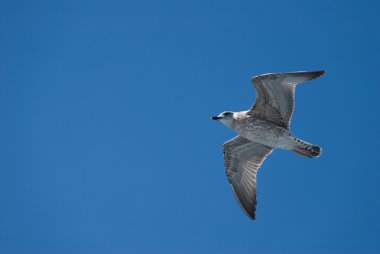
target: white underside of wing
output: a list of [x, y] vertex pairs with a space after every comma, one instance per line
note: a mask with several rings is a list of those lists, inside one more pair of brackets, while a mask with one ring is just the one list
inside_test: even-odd
[[303, 72], [281, 73], [272, 73], [260, 75], [251, 79], [256, 90], [256, 100], [255, 105], [251, 108], [249, 112], [261, 119], [269, 121], [285, 128], [289, 128], [291, 118], [294, 108], [294, 103], [295, 86], [306, 81], [316, 78], [324, 74], [324, 71], [315, 71], [311, 72]]
[[272, 148], [253, 142], [247, 140], [240, 136], [238, 136], [224, 144], [224, 154], [227, 177], [232, 187], [235, 196], [238, 201], [240, 206], [251, 219], [255, 220], [256, 200], [256, 182], [257, 172], [267, 155], [271, 154]]

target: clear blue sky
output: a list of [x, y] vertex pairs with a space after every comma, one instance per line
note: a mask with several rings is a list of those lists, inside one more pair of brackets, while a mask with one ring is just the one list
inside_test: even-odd
[[[35, 1], [2, 1], [0, 5], [0, 254], [49, 254], [192, 253], [380, 253], [379, 119], [380, 83], [379, 79], [380, 55], [379, 1]], [[249, 81], [251, 76], [263, 73], [307, 70], [326, 69], [327, 75], [297, 88], [296, 108], [291, 127], [294, 134], [323, 148], [323, 156], [318, 159], [308, 159], [287, 151], [275, 151], [264, 164], [258, 174], [258, 200], [257, 221], [251, 222], [241, 210], [234, 198], [224, 172], [221, 144], [236, 135], [233, 131], [209, 119], [224, 110], [244, 110], [250, 107], [254, 99], [254, 91]]]

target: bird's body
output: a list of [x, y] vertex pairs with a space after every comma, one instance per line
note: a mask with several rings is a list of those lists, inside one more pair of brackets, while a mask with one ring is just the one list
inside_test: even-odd
[[252, 220], [255, 220], [256, 200], [256, 181], [257, 171], [267, 156], [272, 152], [274, 148], [279, 148], [293, 151], [309, 158], [318, 157], [321, 153], [320, 147], [306, 142], [296, 137], [289, 132], [290, 121], [294, 107], [294, 93], [296, 85], [305, 81], [321, 76], [325, 71], [316, 71], [312, 72], [274, 73], [257, 76], [251, 79], [256, 89], [256, 101], [253, 107], [247, 111], [235, 112], [224, 112], [217, 116], [211, 118], [222, 122], [222, 123], [236, 131], [239, 135], [223, 145], [226, 173], [235, 195], [241, 207]]
[[234, 124], [233, 129], [237, 132], [243, 137], [251, 141], [259, 143], [273, 148], [277, 147], [281, 148], [286, 149], [292, 144], [292, 136], [288, 130], [284, 128], [269, 122], [265, 120], [260, 119], [250, 115], [245, 111], [239, 112], [237, 114], [236, 120]]
[[296, 147], [303, 143], [306, 144], [306, 142], [299, 139], [291, 134], [289, 130], [285, 128], [265, 120], [260, 119], [253, 116], [247, 113], [247, 111], [236, 112], [236, 118], [231, 128], [235, 130], [241, 136], [245, 138], [250, 141], [259, 143], [266, 146], [274, 148], [279, 148], [287, 150], [292, 150]]

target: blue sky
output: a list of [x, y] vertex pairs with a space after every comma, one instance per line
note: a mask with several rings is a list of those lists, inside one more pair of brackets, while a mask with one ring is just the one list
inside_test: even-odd
[[[375, 1], [8, 1], [2, 0], [0, 8], [0, 254], [53, 253], [376, 253], [380, 253], [380, 173], [377, 161], [379, 155], [379, 114], [380, 86], [378, 77], [380, 36], [379, 17], [380, 4]], [[297, 88], [296, 106], [291, 129], [294, 134], [323, 148], [323, 155], [318, 159], [308, 159], [287, 151], [275, 151], [259, 170], [257, 220], [252, 223], [241, 210], [234, 198], [224, 172], [221, 144], [236, 135], [233, 131], [209, 119], [224, 110], [246, 110], [253, 103], [254, 91], [249, 81], [251, 76], [263, 73], [326, 69], [327, 75]]]

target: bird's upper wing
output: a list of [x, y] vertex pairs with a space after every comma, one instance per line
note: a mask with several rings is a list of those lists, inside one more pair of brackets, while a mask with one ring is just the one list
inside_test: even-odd
[[224, 143], [223, 148], [226, 174], [238, 202], [241, 207], [249, 217], [253, 220], [255, 219], [256, 201], [256, 175], [259, 168], [267, 156], [272, 152], [273, 148], [254, 142], [252, 142], [240, 136], [238, 136]]
[[320, 71], [302, 72], [280, 73], [269, 73], [253, 77], [251, 80], [256, 90], [256, 101], [252, 108], [247, 113], [259, 118], [279, 125], [285, 128], [289, 128], [290, 122], [294, 107], [294, 99], [295, 85], [318, 77], [324, 74], [326, 72], [322, 70]]

